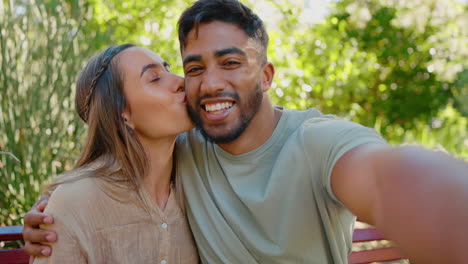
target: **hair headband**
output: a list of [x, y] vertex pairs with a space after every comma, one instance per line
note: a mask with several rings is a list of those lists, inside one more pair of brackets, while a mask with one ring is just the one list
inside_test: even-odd
[[89, 91], [85, 99], [85, 103], [83, 111], [83, 119], [86, 123], [88, 121], [89, 113], [90, 106], [92, 98], [96, 85], [100, 78], [108, 68], [111, 61], [115, 56], [125, 49], [134, 45], [130, 44], [125, 44], [118, 46], [110, 47], [105, 50], [101, 60], [101, 66], [95, 75], [91, 82], [89, 87]]

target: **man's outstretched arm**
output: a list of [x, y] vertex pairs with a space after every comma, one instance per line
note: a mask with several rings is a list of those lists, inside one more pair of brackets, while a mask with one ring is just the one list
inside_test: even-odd
[[50, 256], [51, 252], [51, 247], [47, 245], [43, 245], [40, 243], [51, 242], [55, 242], [57, 239], [56, 233], [52, 231], [44, 230], [40, 229], [38, 225], [45, 224], [53, 224], [53, 217], [43, 212], [47, 205], [48, 197], [44, 197], [36, 203], [29, 212], [25, 214], [24, 219], [24, 224], [23, 235], [25, 243], [24, 249], [27, 254], [31, 256]]
[[332, 171], [332, 189], [338, 199], [363, 221], [376, 226], [388, 238], [398, 243], [404, 252], [417, 263], [468, 263], [468, 163], [453, 158], [446, 154], [429, 151], [416, 146], [392, 147], [375, 144], [368, 144], [356, 147], [341, 157]]

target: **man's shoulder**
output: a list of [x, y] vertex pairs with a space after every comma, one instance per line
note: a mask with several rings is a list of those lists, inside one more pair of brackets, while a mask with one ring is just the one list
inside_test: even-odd
[[310, 108], [305, 110], [301, 110], [287, 109], [283, 107], [279, 107], [287, 116], [287, 118], [291, 119], [300, 120], [300, 128], [305, 132], [313, 130], [326, 130], [339, 128], [362, 127], [364, 126], [354, 122], [341, 119], [332, 114], [325, 114], [315, 108]]
[[334, 115], [330, 114], [324, 114], [315, 108], [311, 108], [306, 110], [293, 110], [283, 109], [284, 113], [286, 114], [288, 119], [293, 119], [296, 123], [299, 122], [298, 127], [298, 131], [307, 135], [314, 134], [322, 132], [327, 133], [334, 129], [347, 127], [352, 126], [362, 126], [358, 124], [350, 121], [343, 120], [338, 118]]
[[301, 124], [305, 123], [309, 121], [320, 121], [333, 119], [337, 119], [334, 115], [330, 114], [323, 114], [322, 112], [315, 108], [310, 108], [305, 110], [301, 110], [289, 109], [282, 107], [278, 107], [276, 108], [282, 111], [284, 116], [289, 120], [299, 121]]
[[326, 133], [332, 133], [344, 129], [361, 128], [365, 127], [355, 122], [350, 121], [346, 120], [340, 119], [332, 115], [323, 115], [321, 116], [314, 116], [307, 119], [302, 123], [301, 128], [304, 132], [308, 133], [320, 131]]
[[351, 121], [340, 119], [333, 116], [323, 116], [321, 117], [313, 117], [308, 119], [303, 123], [301, 127], [301, 131], [304, 136], [311, 137], [329, 137], [340, 134], [345, 133], [348, 131], [360, 132], [361, 131], [373, 131], [370, 133], [377, 133], [372, 129], [364, 126], [358, 123]]
[[299, 134], [304, 146], [311, 149], [319, 149], [326, 146], [330, 147], [335, 146], [339, 146], [353, 142], [372, 142], [385, 143], [385, 141], [378, 132], [373, 129], [352, 121], [344, 120], [331, 115], [312, 117], [303, 122], [299, 129]]

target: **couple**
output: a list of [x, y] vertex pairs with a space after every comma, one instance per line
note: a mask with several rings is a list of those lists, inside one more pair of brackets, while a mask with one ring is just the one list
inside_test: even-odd
[[[323, 114], [314, 109], [295, 111], [272, 106], [267, 93], [274, 75], [274, 66], [267, 61], [268, 36], [261, 20], [247, 7], [236, 0], [199, 0], [184, 12], [179, 21], [179, 37], [186, 81], [170, 73], [166, 62], [151, 51], [132, 45], [112, 47], [92, 58], [79, 77], [76, 98], [78, 112], [89, 127], [85, 148], [74, 170], [61, 176], [50, 188], [54, 189], [44, 214], [42, 204], [26, 215], [24, 233], [27, 251], [33, 255], [52, 252], [50, 258], [36, 258], [36, 262], [97, 263], [188, 263], [201, 261], [207, 263], [347, 263], [355, 214], [364, 221], [377, 226], [387, 237], [398, 242], [405, 253], [417, 263], [468, 263], [466, 245], [468, 214], [468, 187], [467, 164], [443, 154], [435, 153], [416, 147], [391, 147], [373, 130]], [[190, 118], [199, 130], [191, 130]], [[37, 244], [51, 242], [50, 246]], [[39, 224], [46, 230], [36, 229]]]

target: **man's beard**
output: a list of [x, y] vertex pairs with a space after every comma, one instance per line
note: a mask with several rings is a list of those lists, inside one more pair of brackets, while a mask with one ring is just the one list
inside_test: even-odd
[[[263, 99], [263, 93], [259, 83], [257, 83], [254, 90], [246, 99], [246, 104], [244, 105], [237, 93], [228, 95], [231, 97], [237, 99], [236, 107], [238, 107], [240, 111], [240, 124], [239, 124], [228, 132], [222, 135], [215, 135], [211, 134], [204, 128], [204, 124], [199, 113], [188, 103], [187, 106], [188, 113], [192, 121], [193, 121], [197, 128], [206, 139], [217, 144], [224, 144], [229, 143], [235, 140], [243, 133], [259, 110]], [[208, 97], [201, 97], [197, 101], [197, 107], [200, 108], [200, 100]], [[219, 95], [213, 96], [207, 96], [210, 97], [214, 97]], [[227, 95], [224, 92], [223, 95]]]

